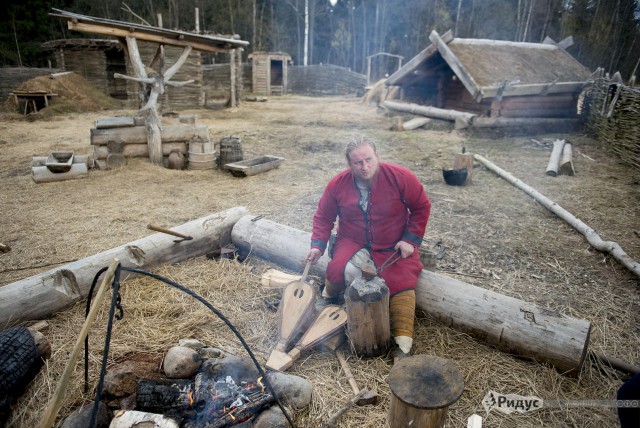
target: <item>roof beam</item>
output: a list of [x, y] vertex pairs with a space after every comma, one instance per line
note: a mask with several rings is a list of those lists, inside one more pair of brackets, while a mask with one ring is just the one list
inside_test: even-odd
[[165, 45], [184, 47], [190, 46], [194, 49], [202, 51], [217, 53], [220, 52], [227, 52], [228, 49], [221, 48], [209, 45], [209, 44], [181, 39], [176, 39], [160, 35], [150, 34], [133, 29], [127, 30], [112, 27], [108, 27], [97, 24], [90, 24], [78, 22], [68, 21], [68, 28], [75, 31], [92, 33], [115, 37], [135, 37], [138, 41], [143, 41], [159, 43]]
[[438, 34], [435, 30], [431, 32], [429, 37], [432, 43], [460, 80], [471, 95], [477, 100], [482, 99], [484, 95], [481, 89], [459, 61], [455, 55], [447, 45], [447, 44]]
[[[388, 86], [397, 85], [399, 81], [405, 78], [413, 72], [419, 64], [426, 60], [435, 53], [437, 49], [434, 44], [431, 44], [408, 62], [400, 69], [390, 76], [385, 83]], [[453, 35], [450, 29], [442, 36], [442, 40], [447, 43], [453, 39]]]

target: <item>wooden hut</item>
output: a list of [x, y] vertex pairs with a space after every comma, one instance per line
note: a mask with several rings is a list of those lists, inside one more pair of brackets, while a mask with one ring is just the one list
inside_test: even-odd
[[288, 54], [280, 52], [254, 52], [248, 56], [252, 63], [252, 80], [253, 92], [257, 94], [268, 95], [284, 95], [287, 91], [287, 66], [291, 59]]
[[111, 97], [121, 99], [127, 99], [127, 85], [123, 80], [114, 78], [114, 73], [126, 73], [126, 66], [125, 53], [122, 46], [117, 40], [97, 39], [64, 39], [54, 40], [43, 43], [42, 47], [54, 50], [57, 66], [60, 70], [76, 72], [91, 82]]
[[576, 118], [578, 99], [591, 73], [567, 52], [562, 43], [558, 44], [548, 39], [543, 43], [529, 43], [491, 40], [454, 38], [450, 31], [441, 36], [434, 30], [430, 36], [431, 44], [386, 80], [386, 86], [400, 86], [403, 100], [447, 110], [469, 113], [487, 122], [492, 120], [505, 122], [517, 118], [546, 118]]

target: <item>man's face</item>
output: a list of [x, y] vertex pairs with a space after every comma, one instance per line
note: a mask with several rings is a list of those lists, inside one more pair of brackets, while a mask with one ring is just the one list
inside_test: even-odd
[[377, 155], [371, 146], [367, 145], [363, 145], [350, 152], [349, 157], [349, 165], [355, 177], [362, 181], [371, 182], [378, 170], [379, 162]]

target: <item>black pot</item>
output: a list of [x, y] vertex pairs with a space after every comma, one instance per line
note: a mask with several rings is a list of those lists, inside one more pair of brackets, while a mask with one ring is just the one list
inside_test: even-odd
[[450, 185], [460, 186], [464, 184], [467, 178], [467, 168], [457, 169], [447, 170], [443, 169], [443, 177], [445, 182]]

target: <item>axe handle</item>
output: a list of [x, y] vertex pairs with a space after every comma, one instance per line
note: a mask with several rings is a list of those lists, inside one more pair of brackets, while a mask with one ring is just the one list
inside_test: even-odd
[[340, 350], [335, 350], [336, 356], [339, 361], [342, 368], [353, 391], [355, 395], [359, 394], [360, 390], [358, 387], [354, 377], [350, 369], [342, 351]]
[[167, 234], [182, 238], [186, 240], [189, 240], [194, 239], [190, 236], [186, 235], [164, 228], [156, 226], [150, 224], [146, 226], [148, 229]]

